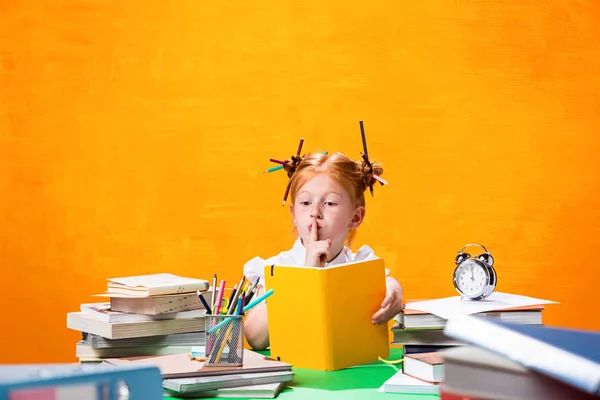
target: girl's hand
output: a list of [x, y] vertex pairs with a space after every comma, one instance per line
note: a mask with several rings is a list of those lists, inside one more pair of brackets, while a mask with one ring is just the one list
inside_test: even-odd
[[306, 244], [306, 251], [305, 266], [319, 267], [323, 267], [327, 261], [329, 254], [329, 249], [331, 245], [331, 239], [322, 240], [318, 240], [318, 225], [316, 221], [317, 220], [313, 220], [311, 231], [311, 235], [309, 243]]
[[386, 280], [387, 286], [386, 291], [386, 295], [381, 305], [381, 309], [374, 314], [372, 318], [372, 324], [385, 324], [395, 316], [400, 313], [403, 308], [402, 289], [398, 281], [393, 278], [389, 277]]

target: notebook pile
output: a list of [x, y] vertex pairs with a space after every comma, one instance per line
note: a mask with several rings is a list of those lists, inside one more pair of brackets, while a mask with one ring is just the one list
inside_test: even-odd
[[123, 367], [132, 367], [155, 366], [159, 368], [163, 378], [162, 384], [166, 394], [178, 397], [187, 396], [196, 398], [201, 397], [237, 397], [270, 398], [276, 397], [286, 383], [293, 380], [292, 365], [281, 361], [276, 360], [253, 351], [244, 349], [243, 366], [237, 367], [213, 366], [206, 366], [204, 362], [194, 360], [187, 354], [111, 359], [104, 360], [105, 364]]
[[80, 362], [93, 362], [97, 363], [110, 358], [188, 353], [192, 346], [205, 345], [205, 309], [197, 294], [197, 290], [204, 296], [211, 296], [208, 280], [176, 276], [171, 273], [157, 274], [108, 279], [107, 292], [95, 296], [108, 297], [110, 301], [80, 304], [80, 311], [67, 313], [67, 328], [82, 332], [82, 338], [76, 345], [76, 354]]
[[405, 353], [421, 353], [435, 351], [465, 344], [461, 341], [444, 334], [444, 329], [448, 316], [455, 314], [468, 314], [475, 313], [481, 317], [528, 325], [543, 325], [542, 314], [544, 308], [543, 304], [554, 303], [550, 301], [524, 296], [495, 292], [485, 301], [477, 301], [462, 299], [458, 296], [424, 301], [410, 302], [406, 303], [405, 309], [394, 318], [395, 324], [392, 328], [393, 338], [392, 345], [403, 345]]
[[448, 335], [444, 330], [449, 318], [460, 315], [476, 315], [480, 318], [492, 321], [505, 321], [515, 325], [530, 326], [542, 326], [543, 304], [556, 303], [552, 301], [518, 295], [495, 292], [485, 301], [477, 301], [453, 297], [407, 303], [405, 309], [395, 317], [396, 324], [392, 327], [393, 339], [392, 344], [404, 346], [404, 361], [401, 369], [383, 385], [382, 390], [389, 393], [409, 393], [436, 394], [440, 393], [440, 385], [444, 380], [445, 362], [438, 352], [456, 348], [462, 348], [467, 344], [460, 336]]

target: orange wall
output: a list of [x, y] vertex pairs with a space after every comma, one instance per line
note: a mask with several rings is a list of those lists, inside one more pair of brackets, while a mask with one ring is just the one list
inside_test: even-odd
[[599, 320], [588, 316], [588, 304], [597, 304], [595, 284], [599, 277], [595, 251], [600, 245], [599, 179], [600, 3], [593, 0], [520, 1], [479, 1], [357, 2], [230, 2], [172, 1], [86, 2], [59, 0], [42, 2], [6, 1], [0, 4], [0, 258], [3, 301], [2, 362], [73, 361], [78, 333], [65, 329], [66, 315], [104, 289], [106, 277], [166, 271], [186, 275], [239, 279], [243, 263], [255, 255], [267, 257], [290, 246], [293, 240], [287, 208], [280, 205], [285, 185], [284, 173], [265, 175], [269, 157], [289, 157], [303, 136], [306, 151], [320, 148], [360, 156], [359, 118], [364, 120], [371, 155], [384, 162], [389, 187], [377, 187], [355, 245], [368, 243], [383, 257], [411, 299], [455, 295], [451, 282], [455, 252], [468, 242], [483, 242], [496, 257], [500, 291], [554, 299], [562, 304], [547, 307], [546, 323], [600, 330]]

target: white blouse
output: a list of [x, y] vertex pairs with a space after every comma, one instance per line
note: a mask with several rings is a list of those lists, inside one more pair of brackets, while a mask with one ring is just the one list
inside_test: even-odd
[[[264, 285], [264, 267], [268, 265], [291, 266], [303, 266], [306, 255], [306, 250], [299, 237], [290, 250], [284, 251], [275, 256], [269, 258], [265, 260], [259, 257], [255, 257], [248, 261], [244, 266], [244, 274], [249, 281], [253, 282], [260, 276], [259, 284]], [[378, 259], [373, 250], [368, 245], [362, 245], [355, 254], [345, 246], [335, 259], [325, 264], [325, 267], [335, 265], [357, 261], [361, 261], [374, 259]], [[386, 269], [386, 276], [388, 276], [390, 271]]]

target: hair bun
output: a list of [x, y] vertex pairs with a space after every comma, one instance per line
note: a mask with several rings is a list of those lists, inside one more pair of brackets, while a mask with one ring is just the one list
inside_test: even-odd
[[371, 191], [371, 194], [373, 194], [373, 185], [378, 182], [382, 185], [384, 183], [375, 178], [374, 174], [375, 175], [379, 176], [383, 174], [383, 166], [379, 163], [370, 161], [363, 156], [363, 160], [357, 162], [361, 171], [362, 177], [363, 190], [367, 190], [368, 187]]
[[301, 161], [303, 160], [304, 156], [294, 155], [293, 154], [290, 161], [289, 158], [283, 166], [283, 169], [287, 172], [288, 178], [291, 178], [296, 171]]

